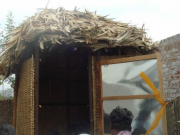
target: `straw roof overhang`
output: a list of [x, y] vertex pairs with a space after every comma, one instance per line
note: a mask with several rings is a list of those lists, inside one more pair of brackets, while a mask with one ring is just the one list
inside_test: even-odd
[[151, 50], [158, 47], [158, 44], [151, 41], [151, 39], [147, 38], [144, 29], [135, 27], [128, 24], [114, 21], [113, 20], [103, 16], [97, 15], [94, 13], [85, 10], [85, 12], [81, 12], [75, 9], [72, 11], [68, 11], [61, 8], [54, 10], [45, 10], [40, 12], [29, 18], [25, 21], [10, 34], [11, 38], [3, 47], [0, 54], [0, 74], [5, 75], [9, 67], [13, 67], [17, 62], [18, 58], [21, 54], [24, 49], [25, 49], [28, 42], [36, 42], [43, 51], [44, 47], [44, 43], [50, 42], [53, 44], [57, 44], [62, 45], [62, 43], [66, 45], [73, 45], [78, 43], [86, 47], [92, 48], [93, 51], [103, 48], [115, 47], [128, 46], [139, 47], [146, 50]]

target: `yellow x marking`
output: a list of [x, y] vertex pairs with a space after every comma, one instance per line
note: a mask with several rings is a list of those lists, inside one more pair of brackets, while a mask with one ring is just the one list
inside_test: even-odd
[[142, 72], [139, 74], [142, 78], [148, 85], [153, 91], [154, 94], [156, 99], [160, 104], [164, 105], [161, 109], [157, 114], [156, 117], [153, 122], [151, 126], [147, 132], [144, 134], [147, 135], [156, 128], [159, 123], [160, 120], [166, 107], [167, 103], [163, 101], [161, 97], [159, 92], [151, 81], [148, 77], [144, 72]]

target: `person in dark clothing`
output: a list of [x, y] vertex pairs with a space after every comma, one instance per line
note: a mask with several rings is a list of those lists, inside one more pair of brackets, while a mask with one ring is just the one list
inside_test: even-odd
[[13, 127], [11, 125], [7, 124], [0, 124], [0, 135], [15, 135], [15, 131]]

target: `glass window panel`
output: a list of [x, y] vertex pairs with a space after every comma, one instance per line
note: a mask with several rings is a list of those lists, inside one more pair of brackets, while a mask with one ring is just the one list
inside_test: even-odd
[[[109, 134], [110, 132], [110, 121], [109, 116], [112, 110], [116, 108], [118, 106], [122, 108], [126, 108], [132, 112], [134, 116], [134, 117], [131, 127], [132, 125], [132, 133], [133, 131], [137, 134], [144, 134], [150, 127], [156, 116], [157, 112], [161, 109], [161, 105], [159, 103], [156, 99], [134, 99], [132, 100], [123, 100], [105, 101], [103, 103], [104, 121], [104, 133]], [[161, 120], [159, 124], [151, 133], [151, 135], [162, 135], [162, 122]]]
[[120, 63], [107, 65], [103, 65], [101, 66], [102, 74], [102, 80], [103, 96], [115, 96], [134, 95], [147, 94], [151, 94], [153, 93], [151, 89], [149, 87], [139, 75], [142, 71], [145, 72], [145, 73], [155, 85], [157, 89], [159, 86], [158, 77], [157, 64], [157, 60], [155, 59], [151, 59], [153, 60], [146, 60], [123, 63]]

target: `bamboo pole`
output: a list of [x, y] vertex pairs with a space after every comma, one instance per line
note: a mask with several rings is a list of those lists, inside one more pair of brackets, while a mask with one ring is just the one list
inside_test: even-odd
[[90, 120], [90, 134], [93, 134], [94, 121], [93, 118], [93, 99], [92, 94], [93, 96], [92, 91], [92, 61], [91, 54], [91, 50], [89, 50], [88, 55], [88, 77], [89, 91], [89, 106]]
[[34, 97], [35, 113], [34, 112], [35, 116], [35, 124], [34, 122], [35, 126], [34, 124], [35, 131], [34, 129], [35, 135], [39, 135], [39, 48], [37, 45], [35, 48], [35, 80], [34, 84], [35, 83], [34, 87], [34, 91], [35, 95], [34, 96], [36, 97]]
[[18, 92], [18, 83], [19, 75], [16, 74], [15, 77], [16, 75], [15, 79], [14, 92], [13, 106], [13, 126], [15, 130], [16, 128], [16, 120], [17, 110], [17, 106]]

